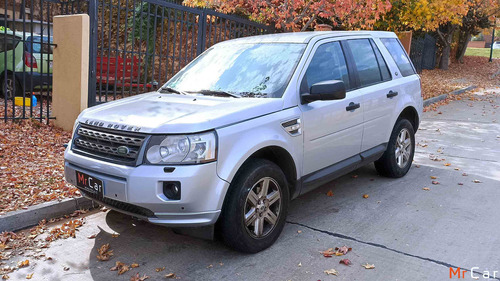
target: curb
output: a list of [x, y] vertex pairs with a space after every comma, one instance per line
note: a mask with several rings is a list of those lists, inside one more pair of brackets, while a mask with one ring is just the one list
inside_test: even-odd
[[70, 214], [77, 210], [94, 208], [99, 205], [88, 199], [83, 197], [77, 198], [70, 198], [59, 201], [42, 203], [34, 206], [32, 206], [25, 210], [12, 211], [4, 215], [0, 216], [0, 233], [6, 231], [16, 231], [37, 225], [41, 220], [46, 219], [48, 220]]
[[463, 88], [455, 90], [449, 93], [440, 95], [436, 97], [431, 98], [424, 100], [423, 106], [425, 107], [437, 102], [441, 101], [445, 99], [450, 95], [456, 95], [461, 94], [467, 91], [477, 88], [478, 87], [474, 85]]

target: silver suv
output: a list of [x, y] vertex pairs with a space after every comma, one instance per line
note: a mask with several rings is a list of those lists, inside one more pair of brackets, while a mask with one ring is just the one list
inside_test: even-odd
[[420, 79], [394, 32], [306, 32], [257, 36], [227, 41], [214, 45], [175, 75], [158, 91], [111, 102], [84, 110], [75, 124], [72, 140], [65, 153], [65, 179], [80, 189], [85, 196], [113, 209], [153, 223], [179, 228], [188, 227], [196, 232], [217, 230], [227, 245], [244, 252], [258, 252], [272, 245], [283, 230], [290, 200], [340, 176], [372, 162], [380, 174], [389, 177], [403, 177], [411, 167], [415, 146], [414, 134], [418, 128], [422, 107]]

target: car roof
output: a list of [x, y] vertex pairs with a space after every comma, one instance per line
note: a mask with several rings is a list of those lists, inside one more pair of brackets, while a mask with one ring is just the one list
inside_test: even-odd
[[[0, 31], [0, 35], [5, 34], [9, 35], [13, 35], [17, 37], [21, 38], [25, 37], [26, 39], [32, 36], [33, 34], [33, 37], [42, 37], [46, 38], [49, 36], [45, 35], [42, 35], [38, 33], [34, 33], [28, 32], [23, 33], [22, 31], [13, 31], [10, 29], [5, 30], [7, 31]], [[53, 37], [51, 36], [50, 36], [51, 38]]]
[[380, 37], [391, 38], [398, 38], [394, 32], [382, 31], [314, 31], [312, 32], [301, 32], [281, 33], [262, 35], [245, 37], [221, 42], [218, 44], [245, 43], [308, 43], [314, 39], [321, 39], [334, 37], [355, 36], [366, 36], [380, 38]]

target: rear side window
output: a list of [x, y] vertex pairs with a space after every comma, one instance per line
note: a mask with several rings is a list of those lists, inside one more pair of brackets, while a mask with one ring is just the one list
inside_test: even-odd
[[380, 39], [387, 49], [393, 58], [399, 69], [403, 77], [415, 74], [415, 72], [409, 59], [405, 51], [399, 42], [396, 38], [382, 38]]
[[10, 35], [0, 34], [0, 52], [10, 51], [11, 50], [15, 49], [15, 48], [19, 42], [19, 40]]
[[[353, 57], [354, 63], [356, 67], [358, 74], [360, 82], [361, 87], [370, 85], [378, 83], [388, 79], [389, 77], [388, 73], [387, 66], [384, 61], [380, 54], [376, 54], [373, 48], [369, 39], [355, 39], [353, 40], [347, 40], [346, 42], [350, 49]], [[381, 56], [378, 58], [376, 57]]]
[[391, 76], [387, 65], [385, 61], [378, 48], [373, 41], [370, 41], [372, 45], [372, 47], [375, 52], [378, 64], [379, 64], [380, 73], [383, 81], [391, 80]]
[[343, 52], [339, 42], [331, 42], [320, 45], [317, 49], [308, 67], [305, 75], [301, 83], [301, 93], [307, 93], [313, 84], [329, 80], [340, 80], [344, 82], [346, 89], [350, 88], [347, 66]]

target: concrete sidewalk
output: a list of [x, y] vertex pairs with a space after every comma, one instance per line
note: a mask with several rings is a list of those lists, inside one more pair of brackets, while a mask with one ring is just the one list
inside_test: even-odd
[[[87, 222], [78, 232], [76, 239], [56, 240], [45, 252], [53, 261], [31, 260], [31, 266], [9, 274], [12, 280], [21, 280], [34, 271], [33, 280], [127, 280], [138, 272], [149, 275], [151, 280], [162, 280], [165, 274], [172, 272], [184, 280], [449, 280], [449, 267], [460, 267], [467, 270], [479, 266], [478, 272], [500, 270], [500, 240], [497, 235], [500, 231], [500, 163], [500, 131], [499, 118], [500, 92], [484, 101], [454, 101], [435, 112], [425, 113], [417, 138], [416, 163], [407, 176], [400, 179], [390, 179], [377, 176], [373, 165], [369, 165], [294, 200], [291, 204], [288, 222], [281, 236], [273, 247], [258, 254], [246, 255], [232, 251], [219, 242], [205, 241], [178, 235], [166, 228], [145, 223], [115, 212], [94, 211], [86, 216]], [[344, 245], [352, 247], [352, 251], [342, 257], [325, 258], [318, 252]], [[107, 262], [96, 261], [97, 249], [104, 243], [109, 243], [115, 255]], [[128, 264], [137, 263], [141, 266], [119, 276], [116, 271], [109, 270], [118, 261]], [[339, 276], [328, 276], [322, 271], [334, 268], [339, 272]], [[352, 266], [338, 264], [342, 258], [351, 259]], [[368, 270], [362, 267], [364, 263], [375, 264], [375, 269]], [[334, 192], [333, 198], [324, 195], [330, 190]], [[96, 239], [87, 239], [91, 234], [97, 234]], [[167, 268], [159, 273], [154, 269], [163, 267]], [[111, 234], [116, 232], [121, 236], [113, 238]], [[368, 194], [370, 198], [364, 199], [362, 194]], [[470, 279], [470, 273], [465, 273], [466, 279]]]

